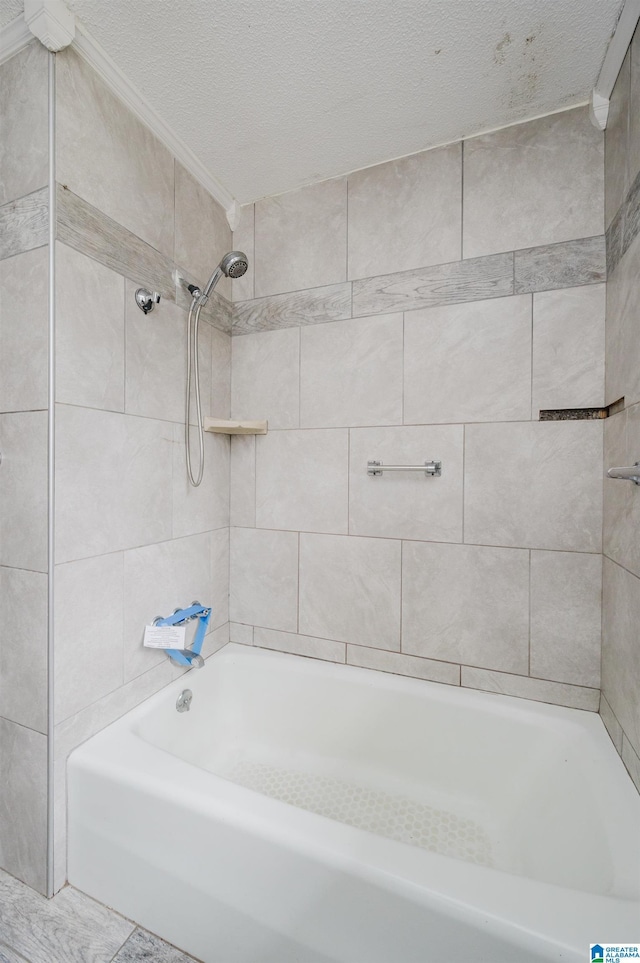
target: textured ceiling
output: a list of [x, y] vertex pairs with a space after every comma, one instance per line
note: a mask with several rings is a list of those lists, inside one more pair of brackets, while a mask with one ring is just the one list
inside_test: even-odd
[[0, 0], [0, 29], [5, 26], [18, 16], [23, 11], [23, 0]]
[[[150, 103], [223, 185], [245, 202], [585, 101], [596, 78], [623, 0], [232, 0], [68, 0], [68, 5]], [[0, 9], [11, 0], [0, 0]]]

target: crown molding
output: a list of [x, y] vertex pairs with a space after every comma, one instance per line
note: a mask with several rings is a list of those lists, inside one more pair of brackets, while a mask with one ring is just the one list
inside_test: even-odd
[[597, 81], [592, 91], [590, 105], [590, 118], [594, 126], [601, 130], [605, 129], [607, 124], [610, 98], [628, 49], [640, 18], [640, 0], [626, 0], [614, 32], [609, 42]]
[[7, 61], [33, 40], [33, 35], [26, 24], [23, 15], [21, 14], [0, 31], [0, 65]]
[[57, 52], [70, 45], [75, 35], [75, 16], [68, 8], [63, 0], [24, 0], [24, 20], [31, 33], [50, 51]]
[[209, 172], [190, 149], [183, 143], [120, 69], [106, 52], [79, 22], [77, 24], [73, 46], [88, 64], [94, 69], [109, 88], [141, 122], [145, 124], [176, 158], [215, 199], [224, 209], [230, 224], [235, 215], [235, 198]]

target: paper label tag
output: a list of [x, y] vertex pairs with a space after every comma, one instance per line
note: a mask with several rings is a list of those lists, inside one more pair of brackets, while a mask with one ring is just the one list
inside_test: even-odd
[[165, 649], [184, 649], [186, 637], [186, 626], [175, 625], [164, 626], [146, 625], [144, 634], [143, 645], [147, 647]]

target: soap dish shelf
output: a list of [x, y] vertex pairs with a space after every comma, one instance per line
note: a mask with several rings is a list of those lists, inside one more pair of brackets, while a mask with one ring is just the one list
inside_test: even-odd
[[267, 434], [268, 426], [268, 421], [254, 421], [242, 420], [238, 421], [221, 419], [210, 417], [204, 417], [204, 430], [209, 432], [226, 434], [231, 435], [262, 435]]

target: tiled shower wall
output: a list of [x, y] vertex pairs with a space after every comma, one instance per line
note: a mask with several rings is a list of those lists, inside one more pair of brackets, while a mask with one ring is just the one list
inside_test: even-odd
[[[229, 438], [210, 434], [205, 435], [206, 468], [201, 488], [193, 489], [187, 482], [183, 445], [184, 398], [188, 293], [175, 280], [175, 271], [203, 283], [232, 242], [224, 211], [138, 120], [111, 93], [71, 47], [57, 56], [57, 167], [58, 199], [56, 287], [56, 403], [55, 738], [56, 770], [55, 866], [57, 887], [65, 881], [65, 761], [74, 746], [166, 684], [175, 674], [164, 653], [141, 648], [143, 625], [197, 599], [214, 608], [205, 654], [228, 641], [228, 564]], [[200, 334], [203, 413], [229, 416], [230, 306], [221, 296], [212, 301]], [[161, 303], [146, 317], [134, 303], [134, 292], [141, 284], [162, 293]], [[228, 295], [228, 281], [219, 288]]]
[[[164, 655], [141, 648], [143, 624], [197, 598], [214, 608], [205, 654], [228, 641], [228, 589], [229, 439], [207, 434], [205, 479], [197, 491], [187, 484], [183, 447], [187, 291], [176, 275], [203, 283], [232, 241], [224, 211], [138, 120], [114, 96], [71, 48], [56, 56], [57, 213], [56, 222], [54, 678], [55, 706], [55, 888], [65, 883], [65, 765], [68, 751], [178, 675]], [[0, 865], [43, 892], [46, 888], [47, 704], [47, 632], [48, 248], [47, 53], [36, 41], [0, 68], [1, 183], [0, 188], [0, 425], [3, 459], [0, 475], [0, 587], [3, 627], [0, 649]], [[230, 284], [223, 283], [203, 314], [200, 357], [204, 414], [229, 415], [230, 400]], [[147, 318], [133, 303], [139, 285], [161, 292], [162, 301]]]
[[[640, 36], [637, 31], [620, 72], [612, 97], [606, 136], [605, 163], [605, 197], [608, 266], [606, 336], [606, 397], [609, 404], [624, 399], [622, 409], [605, 423], [605, 466], [632, 465], [640, 460], [640, 239]], [[604, 591], [601, 713], [615, 745], [636, 784], [640, 790], [640, 551], [638, 541], [638, 524], [640, 520], [640, 489], [628, 482], [606, 480], [604, 494]]]
[[[598, 407], [604, 404], [604, 338], [603, 137], [578, 108], [245, 206], [233, 245], [247, 251], [253, 268], [236, 287], [232, 357], [232, 417], [268, 418], [269, 434], [231, 440], [231, 639], [238, 641], [430, 679], [595, 710], [599, 707], [601, 620], [602, 420], [539, 421], [540, 409]], [[376, 459], [388, 464], [417, 465], [433, 459], [443, 462], [440, 479], [413, 472], [367, 477], [367, 461]]]
[[46, 50], [35, 41], [0, 68], [0, 448], [3, 456], [0, 471], [0, 607], [2, 630], [0, 637], [0, 866], [43, 892], [46, 882], [47, 747], [47, 589], [48, 285], [48, 122], [48, 71]]

